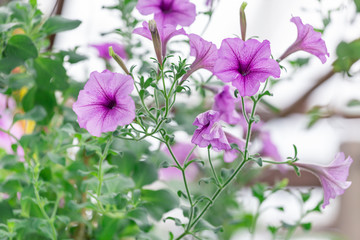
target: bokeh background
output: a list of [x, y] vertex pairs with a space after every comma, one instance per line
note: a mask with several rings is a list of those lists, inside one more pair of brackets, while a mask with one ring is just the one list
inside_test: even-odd
[[[341, 73], [331, 74], [332, 64], [336, 58], [336, 48], [341, 41], [349, 42], [360, 37], [360, 18], [356, 13], [356, 6], [351, 0], [250, 0], [246, 9], [248, 27], [246, 36], [258, 36], [260, 40], [269, 39], [274, 57], [279, 57], [296, 38], [296, 26], [289, 21], [292, 16], [300, 16], [304, 23], [309, 23], [319, 29], [324, 29], [323, 36], [330, 54], [328, 61], [323, 65], [316, 57], [310, 57], [309, 61], [299, 72], [287, 62], [282, 63], [287, 68], [287, 72], [282, 74], [281, 80], [273, 88], [274, 97], [270, 98], [269, 102], [280, 109], [292, 109], [286, 114], [279, 116], [264, 110], [264, 117], [267, 121], [266, 128], [271, 132], [272, 138], [284, 158], [291, 155], [293, 151], [292, 144], [296, 144], [301, 161], [328, 164], [338, 151], [344, 151], [346, 155], [351, 155], [354, 160], [349, 179], [353, 184], [342, 197], [335, 200], [320, 214], [312, 214], [310, 219], [313, 223], [313, 233], [322, 232], [316, 239], [328, 239], [325, 233], [329, 228], [338, 231], [342, 237], [353, 240], [360, 239], [360, 163], [360, 107], [347, 107], [348, 102], [354, 99], [360, 99], [360, 64], [355, 64], [351, 69], [351, 77]], [[98, 58], [96, 50], [88, 46], [91, 44], [109, 41], [121, 43], [121, 38], [116, 34], [102, 35], [122, 26], [118, 13], [104, 8], [116, 4], [116, 0], [63, 0], [61, 15], [67, 18], [81, 20], [82, 24], [75, 30], [57, 34], [54, 44], [54, 49], [66, 49], [78, 46], [78, 52], [88, 56], [88, 60], [69, 66], [68, 74], [78, 81], [86, 81], [91, 71], [102, 71], [105, 67], [104, 62]], [[239, 9], [242, 1], [235, 0], [214, 1], [215, 10], [209, 25], [203, 34], [203, 38], [214, 43], [219, 47], [223, 38], [240, 35], [239, 18]], [[292, 199], [284, 195], [275, 196], [272, 202], [286, 204], [286, 215], [277, 216], [273, 211], [261, 216], [260, 224], [279, 220], [284, 217], [295, 219], [299, 211]], [[316, 178], [311, 178], [306, 181], [298, 181], [295, 175], [289, 174], [290, 184], [304, 188], [317, 186], [314, 202], [323, 195]], [[208, 22], [208, 16], [199, 15], [193, 25], [185, 30], [189, 33], [201, 33]], [[312, 127], [308, 128], [311, 115], [307, 114], [315, 105], [327, 110]], [[40, 8], [44, 13], [50, 15], [56, 8], [56, 0], [38, 0]], [[193, 0], [198, 6], [198, 11], [206, 10], [203, 0]], [[289, 59], [309, 58], [308, 53], [297, 53]], [[241, 232], [233, 239], [246, 239], [250, 237]], [[239, 196], [239, 202], [249, 193], [245, 190]], [[276, 178], [275, 174], [266, 177], [266, 182]], [[143, 17], [135, 10], [138, 17], [148, 21], [151, 17]], [[151, 47], [150, 41], [144, 40], [145, 46]], [[188, 56], [190, 49], [184, 49], [184, 56]], [[129, 66], [136, 63], [136, 59], [127, 63]], [[264, 239], [260, 232], [255, 239]], [[295, 105], [293, 104], [303, 97], [302, 101]], [[114, 69], [121, 71], [114, 63]], [[252, 203], [245, 203], [251, 209]], [[315, 239], [313, 234], [312, 237], [303, 239]], [[178, 37], [179, 41], [186, 38]], [[164, 229], [170, 225], [163, 225]]]

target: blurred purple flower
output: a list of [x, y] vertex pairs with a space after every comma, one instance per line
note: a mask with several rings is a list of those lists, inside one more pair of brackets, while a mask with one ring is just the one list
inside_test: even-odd
[[114, 52], [122, 58], [125, 59], [127, 59], [127, 54], [124, 47], [121, 45], [117, 43], [104, 43], [100, 44], [94, 44], [88, 45], [95, 48], [98, 50], [99, 57], [102, 58], [109, 60], [111, 59], [111, 56], [109, 54], [109, 48], [111, 45], [114, 51]]
[[218, 50], [215, 44], [212, 43], [205, 40], [199, 36], [195, 34], [189, 34], [188, 37], [189, 37], [190, 49], [190, 55], [195, 57], [195, 61], [191, 64], [190, 69], [184, 76], [181, 81], [185, 81], [191, 74], [199, 69], [203, 68], [213, 72], [214, 65], [217, 59], [217, 52]]
[[85, 85], [83, 90], [80, 91], [77, 101], [73, 105], [73, 111], [77, 114], [80, 127], [88, 130], [90, 134], [100, 137], [102, 132], [114, 131], [119, 126], [123, 126], [132, 122], [135, 117], [135, 105], [133, 99], [129, 96], [133, 89], [133, 81], [130, 76], [111, 72], [106, 70], [101, 73], [95, 71], [90, 74], [90, 78]]
[[0, 200], [3, 199], [4, 200], [9, 199], [10, 195], [9, 197], [9, 194], [5, 193], [0, 193]]
[[[172, 150], [175, 156], [181, 165], [183, 165], [183, 164], [186, 159], [186, 158], [194, 146], [193, 144], [183, 143], [179, 142], [172, 146]], [[178, 168], [174, 167], [167, 167], [169, 168], [165, 168], [159, 169], [159, 179], [164, 180], [178, 179], [182, 179], [182, 174], [181, 172]], [[196, 176], [198, 172], [198, 168], [197, 168], [196, 164], [190, 164], [186, 169], [185, 173], [187, 178], [190, 179], [194, 179]], [[189, 161], [190, 161], [196, 158], [197, 156], [196, 152], [194, 151], [190, 156], [188, 160]], [[165, 154], [169, 156], [171, 159], [172, 162], [173, 160], [169, 151], [166, 147], [163, 150]]]
[[291, 20], [297, 27], [298, 35], [296, 40], [285, 52], [280, 58], [281, 61], [291, 54], [297, 51], [303, 50], [304, 51], [314, 55], [320, 59], [323, 64], [327, 61], [326, 56], [330, 57], [329, 56], [324, 40], [321, 39], [321, 33], [315, 31], [311, 25], [307, 24], [304, 25], [299, 17], [292, 17]]
[[262, 43], [255, 39], [244, 41], [238, 38], [229, 38], [223, 40], [220, 48], [218, 52], [218, 58], [214, 67], [214, 74], [224, 82], [232, 82], [232, 85], [238, 89], [241, 96], [251, 96], [257, 93], [260, 86], [260, 82], [264, 82], [268, 77], [272, 76], [277, 78], [280, 77], [280, 69], [279, 65], [275, 60], [271, 59], [270, 42], [265, 39]]
[[[230, 144], [232, 144], [234, 143], [238, 145], [238, 148], [242, 151], [246, 150], [245, 149], [245, 144], [246, 144], [245, 140], [238, 138], [228, 133], [225, 133], [227, 139]], [[224, 162], [232, 162], [238, 157], [239, 153], [240, 152], [236, 149], [231, 149], [229, 150], [225, 150], [224, 155]]]
[[[186, 33], [183, 28], [181, 28], [177, 30], [175, 26], [167, 24], [168, 25], [162, 26], [161, 24], [157, 24], [157, 26], [160, 37], [162, 48], [162, 56], [165, 57], [166, 55], [166, 50], [167, 42], [173, 37], [179, 35], [186, 35]], [[148, 23], [144, 21], [142, 24], [142, 27], [137, 28], [133, 30], [133, 33], [138, 34], [150, 40], [152, 40], [151, 32], [150, 32]]]
[[210, 110], [209, 111], [199, 114], [194, 121], [193, 125], [198, 126], [193, 135], [191, 142], [198, 145], [200, 147], [206, 147], [211, 144], [212, 148], [217, 151], [226, 150], [230, 150], [231, 148], [226, 137], [221, 125], [220, 120], [220, 113], [216, 111]]
[[169, 24], [174, 25], [189, 26], [195, 21], [196, 15], [196, 9], [195, 5], [187, 0], [139, 0], [136, 7], [140, 13], [144, 15], [148, 15], [154, 13], [154, 19], [158, 25], [163, 25]]
[[17, 198], [20, 202], [21, 198], [21, 192], [17, 192], [16, 196], [17, 194]]
[[13, 98], [6, 95], [0, 93], [0, 111], [2, 112], [6, 110], [6, 109], [10, 110], [14, 110], [16, 107], [16, 103], [14, 99]]
[[[278, 162], [282, 162], [283, 160], [276, 146], [271, 139], [270, 133], [264, 131], [260, 133], [260, 137], [262, 144], [262, 148], [260, 151], [260, 155], [263, 157], [268, 157]], [[282, 164], [277, 164], [276, 166], [282, 174], [286, 172], [288, 168], [286, 165]]]
[[238, 101], [237, 100], [233, 95], [230, 90], [230, 86], [226, 85], [221, 89], [223, 90], [216, 95], [215, 96], [215, 101], [213, 106], [213, 110], [220, 112], [220, 119], [230, 124], [236, 124], [241, 120], [241, 116], [239, 114], [236, 110], [236, 105], [234, 104]]
[[330, 198], [335, 199], [336, 196], [343, 194], [345, 190], [351, 185], [351, 182], [347, 181], [346, 180], [349, 174], [349, 168], [353, 161], [351, 157], [345, 158], [345, 153], [339, 152], [335, 157], [335, 158], [329, 165], [325, 166], [318, 165], [309, 163], [303, 163], [297, 162], [293, 163], [294, 165], [309, 171], [318, 177], [320, 181], [324, 191], [324, 202], [322, 206], [324, 209], [329, 203]]
[[[10, 133], [14, 135], [16, 138], [20, 139], [24, 133], [24, 131], [18, 123], [16, 123], [12, 126], [13, 121], [13, 117], [12, 116], [8, 111], [2, 110], [1, 109], [0, 116], [0, 128], [7, 130], [10, 129]], [[14, 154], [14, 152], [12, 148], [12, 145], [16, 143], [16, 140], [12, 137], [6, 133], [0, 131], [0, 148], [4, 149], [5, 150], [7, 154]], [[17, 154], [19, 158], [19, 161], [23, 162], [24, 160], [24, 152], [22, 147], [18, 145], [17, 150]]]

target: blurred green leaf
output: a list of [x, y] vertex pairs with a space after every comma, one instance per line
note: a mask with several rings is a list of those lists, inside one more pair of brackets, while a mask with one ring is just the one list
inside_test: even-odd
[[142, 190], [141, 193], [141, 198], [143, 202], [144, 200], [143, 206], [147, 209], [149, 213], [155, 220], [159, 221], [162, 217], [163, 214], [179, 206], [179, 200], [177, 196], [171, 192], [167, 190]]
[[41, 106], [35, 106], [34, 108], [24, 114], [16, 114], [14, 117], [13, 121], [14, 123], [20, 120], [25, 120], [23, 119], [29, 120], [33, 120], [37, 122], [43, 120], [46, 116], [47, 114], [45, 109]]
[[61, 90], [66, 90], [69, 85], [67, 82], [67, 78], [66, 71], [62, 64], [62, 62], [48, 58], [37, 58], [34, 63], [34, 67], [37, 75], [35, 79], [37, 84], [38, 88], [45, 89], [45, 90], [49, 89], [56, 90], [54, 89]]
[[15, 35], [10, 38], [5, 48], [5, 55], [15, 57], [24, 60], [31, 58], [35, 58], [38, 56], [38, 52], [36, 47], [33, 42], [27, 35], [19, 34], [20, 35]]
[[77, 28], [81, 23], [81, 21], [77, 20], [72, 20], [64, 18], [60, 16], [52, 16], [54, 17], [50, 17], [44, 24], [42, 30], [49, 35], [60, 32], [65, 31], [71, 30]]

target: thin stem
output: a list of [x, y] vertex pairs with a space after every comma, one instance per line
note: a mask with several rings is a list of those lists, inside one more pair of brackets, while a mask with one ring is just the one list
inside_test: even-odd
[[[220, 185], [216, 191], [211, 198], [211, 199], [205, 206], [198, 216], [194, 219], [191, 224], [176, 240], [179, 240], [185, 236], [189, 234], [189, 230], [197, 224], [198, 222], [212, 205], [225, 188], [232, 182], [243, 167], [248, 160], [248, 149], [251, 136], [251, 133], [252, 125], [254, 122], [253, 118], [254, 118], [255, 113], [257, 104], [260, 99], [260, 96], [258, 99], [252, 98], [254, 102], [249, 120], [248, 121], [248, 125], [244, 155], [244, 159], [238, 166], [232, 175], [227, 179], [223, 185]], [[243, 110], [244, 117], [246, 116], [246, 112], [244, 111]]]
[[291, 165], [291, 162], [287, 161], [283, 162], [279, 162], [266, 160], [262, 160], [263, 162], [273, 164], [287, 164]]
[[211, 160], [211, 156], [210, 151], [211, 145], [209, 145], [208, 148], [208, 157], [209, 163], [211, 167], [212, 172], [216, 182], [217, 186], [221, 188], [221, 183], [220, 185], [219, 179], [214, 168]]
[[[187, 195], [187, 197], [189, 201], [190, 206], [190, 210], [189, 221], [185, 233], [186, 231], [187, 233], [191, 226], [191, 223], [193, 215], [193, 203], [188, 185], [186, 177], [184, 168], [181, 165], [174, 154], [168, 142], [165, 142], [166, 145], [169, 151], [177, 166], [177, 167], [181, 170], [184, 184]], [[192, 152], [186, 157], [189, 158]], [[195, 148], [194, 146], [193, 151]]]
[[[100, 160], [98, 170], [98, 179], [99, 181], [96, 194], [98, 198], [99, 197], [101, 196], [101, 191], [103, 180], [103, 175], [102, 166], [105, 159], [108, 153], [110, 146], [112, 142], [112, 135], [110, 135], [110, 136], [105, 147], [101, 157]], [[102, 204], [98, 201], [98, 206], [99, 206], [102, 211], [103, 209], [103, 208]]]
[[183, 164], [185, 166], [187, 162], [196, 148], [197, 148], [198, 145], [195, 145], [189, 153], [186, 158]]
[[57, 239], [57, 235], [56, 230], [54, 224], [54, 219], [49, 217], [44, 208], [44, 205], [40, 197], [38, 185], [39, 186], [38, 178], [40, 176], [35, 176], [35, 172], [34, 174], [33, 183], [34, 191], [36, 199], [36, 202], [43, 216], [49, 224], [51, 228], [52, 235], [52, 239], [55, 240]]
[[243, 115], [247, 123], [249, 124], [249, 120], [246, 112], [244, 99], [241, 95], [242, 107], [242, 109]]

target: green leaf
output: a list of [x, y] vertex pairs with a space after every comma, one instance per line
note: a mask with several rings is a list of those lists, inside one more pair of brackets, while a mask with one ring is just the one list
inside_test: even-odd
[[337, 46], [336, 53], [338, 57], [338, 59], [333, 63], [334, 69], [334, 71], [339, 72], [341, 71], [348, 72], [353, 64], [360, 59], [360, 39], [357, 39], [349, 43], [343, 42], [342, 42]]
[[72, 20], [68, 19], [58, 16], [52, 16], [54, 17], [50, 17], [44, 24], [42, 28], [44, 32], [48, 34], [49, 35], [60, 32], [65, 31], [71, 30], [77, 28], [81, 23], [81, 21], [77, 20]]
[[132, 177], [135, 183], [137, 188], [141, 188], [142, 186], [147, 185], [152, 183], [158, 179], [158, 175], [157, 170], [153, 164], [145, 161], [141, 162], [137, 162], [139, 163], [135, 165], [135, 168]]
[[76, 53], [76, 50], [71, 50], [67, 51], [60, 51], [59, 54], [64, 58], [65, 56], [69, 56], [68, 57], [67, 61], [70, 63], [74, 64], [87, 59], [88, 58], [84, 55], [83, 55]]
[[103, 187], [102, 189], [104, 194], [111, 193], [120, 193], [125, 191], [126, 190], [133, 188], [135, 185], [132, 179], [123, 175], [119, 174], [106, 174], [104, 177]]
[[0, 72], [2, 72], [8, 74], [16, 67], [22, 64], [23, 62], [24, 61], [14, 56], [7, 56], [0, 60]]
[[147, 209], [149, 213], [155, 220], [159, 221], [162, 217], [163, 214], [179, 206], [179, 200], [177, 196], [171, 192], [167, 190], [142, 190], [141, 193], [141, 199], [144, 201], [143, 206]]
[[349, 107], [351, 107], [360, 106], [360, 100], [356, 99], [353, 99], [349, 101], [347, 105]]
[[50, 161], [54, 163], [59, 164], [63, 166], [65, 166], [65, 161], [66, 163], [65, 157], [63, 157], [57, 154], [50, 152], [48, 153], [47, 154], [47, 155]]
[[5, 24], [0, 24], [0, 33], [5, 32], [18, 25], [20, 24], [18, 23], [7, 23]]
[[311, 192], [305, 192], [307, 193], [300, 192], [302, 200], [304, 203], [308, 201], [311, 195]]
[[356, 8], [356, 12], [360, 12], [360, 0], [354, 0], [354, 1]]
[[233, 174], [234, 170], [235, 169], [230, 169], [222, 168], [220, 174], [221, 178], [223, 181], [224, 182]]
[[8, 56], [13, 56], [20, 59], [25, 60], [31, 58], [35, 58], [38, 56], [38, 52], [36, 47], [31, 39], [26, 35], [21, 34], [19, 35], [15, 35], [10, 38], [5, 48], [5, 55]]
[[142, 230], [146, 231], [150, 229], [151, 225], [149, 224], [148, 217], [146, 209], [142, 208], [138, 208], [133, 210], [127, 213], [127, 217], [128, 217], [136, 223]]
[[253, 196], [257, 198], [261, 204], [265, 199], [265, 197], [266, 185], [264, 184], [259, 183], [255, 184], [255, 185], [251, 187]]
[[35, 106], [34, 108], [24, 114], [16, 114], [13, 121], [14, 123], [20, 120], [25, 120], [23, 119], [29, 120], [33, 120], [37, 122], [43, 120], [46, 116], [47, 114], [45, 109], [41, 106]]
[[36, 71], [37, 75], [35, 79], [37, 84], [38, 88], [47, 90], [48, 89], [52, 89], [63, 90], [67, 89], [69, 85], [67, 81], [67, 78], [66, 71], [61, 61], [55, 60], [48, 58], [37, 58], [34, 63], [34, 67]]
[[312, 223], [310, 222], [306, 223], [302, 223], [301, 226], [304, 231], [310, 231], [312, 227]]

